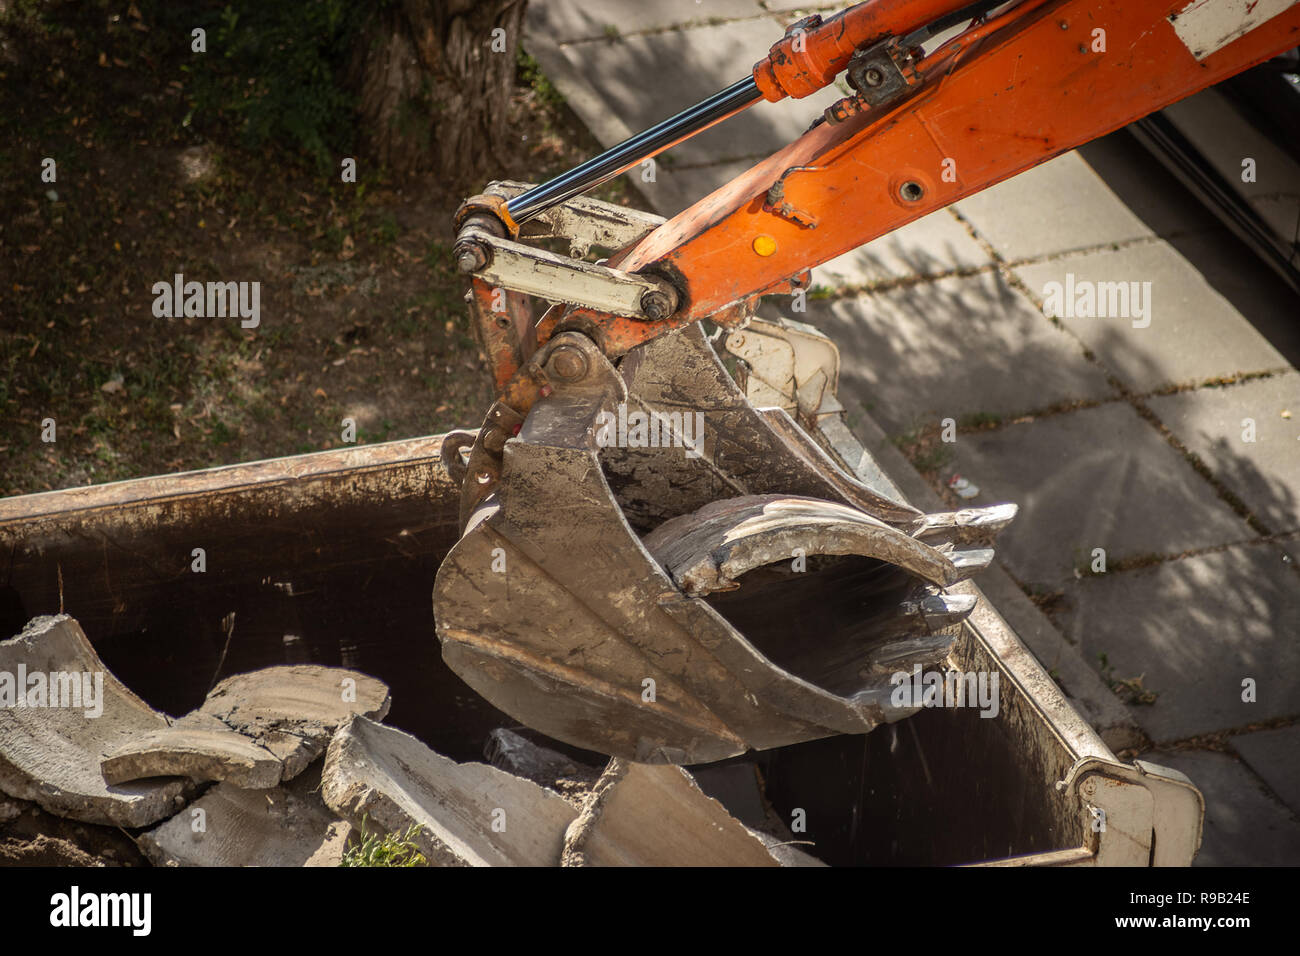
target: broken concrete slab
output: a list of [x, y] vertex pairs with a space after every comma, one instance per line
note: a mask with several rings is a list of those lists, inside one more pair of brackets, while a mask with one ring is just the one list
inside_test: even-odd
[[801, 846], [813, 846], [812, 841], [792, 840], [758, 830], [750, 830], [751, 834], [762, 843], [781, 867], [827, 867], [828, 865], [805, 850]]
[[255, 741], [283, 763], [281, 781], [291, 780], [323, 752], [335, 730], [356, 714], [381, 721], [392, 705], [388, 687], [383, 682], [356, 671], [315, 665], [287, 665], [236, 675], [223, 680], [209, 694], [198, 711]]
[[578, 761], [558, 751], [541, 745], [510, 729], [498, 728], [489, 733], [484, 749], [484, 756], [488, 763], [499, 770], [524, 778], [548, 789], [554, 790], [570, 802], [580, 807], [602, 773], [602, 768]]
[[[49, 812], [85, 822], [131, 827], [147, 826], [175, 812], [183, 805], [187, 782], [174, 778], [158, 778], [126, 784], [109, 784], [100, 773], [101, 756], [148, 733], [167, 728], [167, 719], [126, 688], [105, 667], [75, 620], [66, 615], [35, 617], [17, 637], [0, 643], [0, 789], [12, 796], [37, 803]], [[17, 706], [17, 694], [23, 693], [24, 706]]]
[[769, 810], [761, 788], [759, 769], [753, 761], [714, 764], [692, 768], [691, 773], [696, 784], [705, 795], [717, 801], [732, 815], [750, 829], [761, 829], [769, 820]]
[[778, 861], [752, 832], [736, 819], [717, 801], [703, 793], [688, 772], [677, 766], [637, 764], [615, 758], [610, 763], [583, 810], [565, 834], [563, 866], [779, 866]]
[[812, 842], [796, 838], [768, 803], [763, 792], [762, 776], [756, 763], [747, 761], [695, 767], [689, 771], [696, 784], [705, 795], [717, 801], [746, 827], [756, 839], [760, 840], [781, 866], [827, 866], [801, 846], [813, 847]]
[[432, 865], [488, 866], [493, 865], [556, 866], [559, 862], [567, 828], [578, 812], [556, 793], [482, 763], [458, 763], [434, 752], [414, 737], [358, 715], [338, 730], [329, 744], [322, 776], [322, 792], [326, 805], [355, 826], [378, 827], [390, 833], [404, 833], [413, 825], [421, 828], [414, 841]]
[[280, 782], [283, 766], [279, 758], [247, 737], [234, 731], [211, 715], [195, 712], [173, 723], [170, 727], [144, 734], [107, 754], [101, 764], [101, 770], [108, 783], [117, 784], [157, 776], [181, 776], [197, 781], [224, 781], [235, 787], [260, 790], [273, 787]]
[[227, 782], [217, 785], [181, 813], [140, 837], [140, 847], [156, 866], [259, 866], [264, 867], [339, 866], [352, 828], [328, 810], [319, 794], [319, 763], [313, 772], [303, 773], [287, 786], [264, 789], [242, 789]]

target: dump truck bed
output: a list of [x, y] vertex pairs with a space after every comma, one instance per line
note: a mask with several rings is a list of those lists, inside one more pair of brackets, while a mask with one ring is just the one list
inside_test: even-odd
[[[196, 707], [218, 677], [277, 664], [308, 662], [358, 669], [389, 683], [395, 703], [388, 720], [456, 760], [480, 759], [490, 730], [518, 724], [480, 698], [441, 661], [430, 590], [441, 559], [457, 540], [458, 489], [440, 463], [441, 435], [0, 500], [0, 549], [5, 563], [0, 612], [5, 634], [16, 634], [33, 615], [66, 612], [77, 618], [107, 666], [151, 705], [175, 716]], [[947, 663], [953, 670], [996, 678], [996, 708], [936, 707], [863, 736], [838, 736], [733, 759], [759, 766], [772, 807], [785, 821], [805, 820], [795, 834], [830, 864], [1063, 864], [1186, 865], [1199, 845], [1203, 806], [1199, 792], [1172, 770], [1120, 763], [987, 601], [980, 601]], [[858, 474], [880, 475], [864, 453]]]

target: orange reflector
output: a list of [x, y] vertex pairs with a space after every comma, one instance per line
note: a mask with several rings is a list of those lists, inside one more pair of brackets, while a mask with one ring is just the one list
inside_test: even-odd
[[763, 257], [767, 257], [773, 255], [777, 249], [777, 244], [775, 239], [771, 235], [762, 234], [753, 239], [752, 247], [756, 254]]

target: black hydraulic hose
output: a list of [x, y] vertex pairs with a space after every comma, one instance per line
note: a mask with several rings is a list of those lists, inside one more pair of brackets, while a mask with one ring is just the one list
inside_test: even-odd
[[521, 224], [552, 207], [601, 184], [705, 129], [743, 110], [763, 97], [750, 75], [707, 99], [632, 137], [546, 183], [537, 186], [509, 201], [507, 205], [511, 218]]

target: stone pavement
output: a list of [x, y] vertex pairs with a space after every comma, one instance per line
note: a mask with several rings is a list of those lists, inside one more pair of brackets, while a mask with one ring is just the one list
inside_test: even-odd
[[[838, 343], [842, 357], [840, 396], [864, 445], [884, 431], [951, 504], [947, 481], [959, 473], [981, 489], [972, 504], [1017, 501], [1022, 514], [999, 542], [999, 561], [1006, 574], [984, 590], [1113, 747], [1185, 771], [1206, 793], [1206, 829], [1200, 864], [1300, 864], [1300, 400], [1300, 302], [1122, 133], [1056, 159], [816, 268], [806, 314], [791, 314], [789, 298], [763, 306], [818, 326]], [[773, 0], [546, 0], [530, 5], [525, 46], [598, 140], [609, 146], [745, 76], [792, 19], [817, 8]], [[841, 90], [803, 100], [759, 105], [660, 157], [651, 182], [640, 168], [626, 175], [658, 213], [672, 216], [800, 133]], [[1090, 284], [1125, 316], [1093, 318], [1056, 303]], [[956, 442], [938, 440], [944, 419], [957, 423]]]

